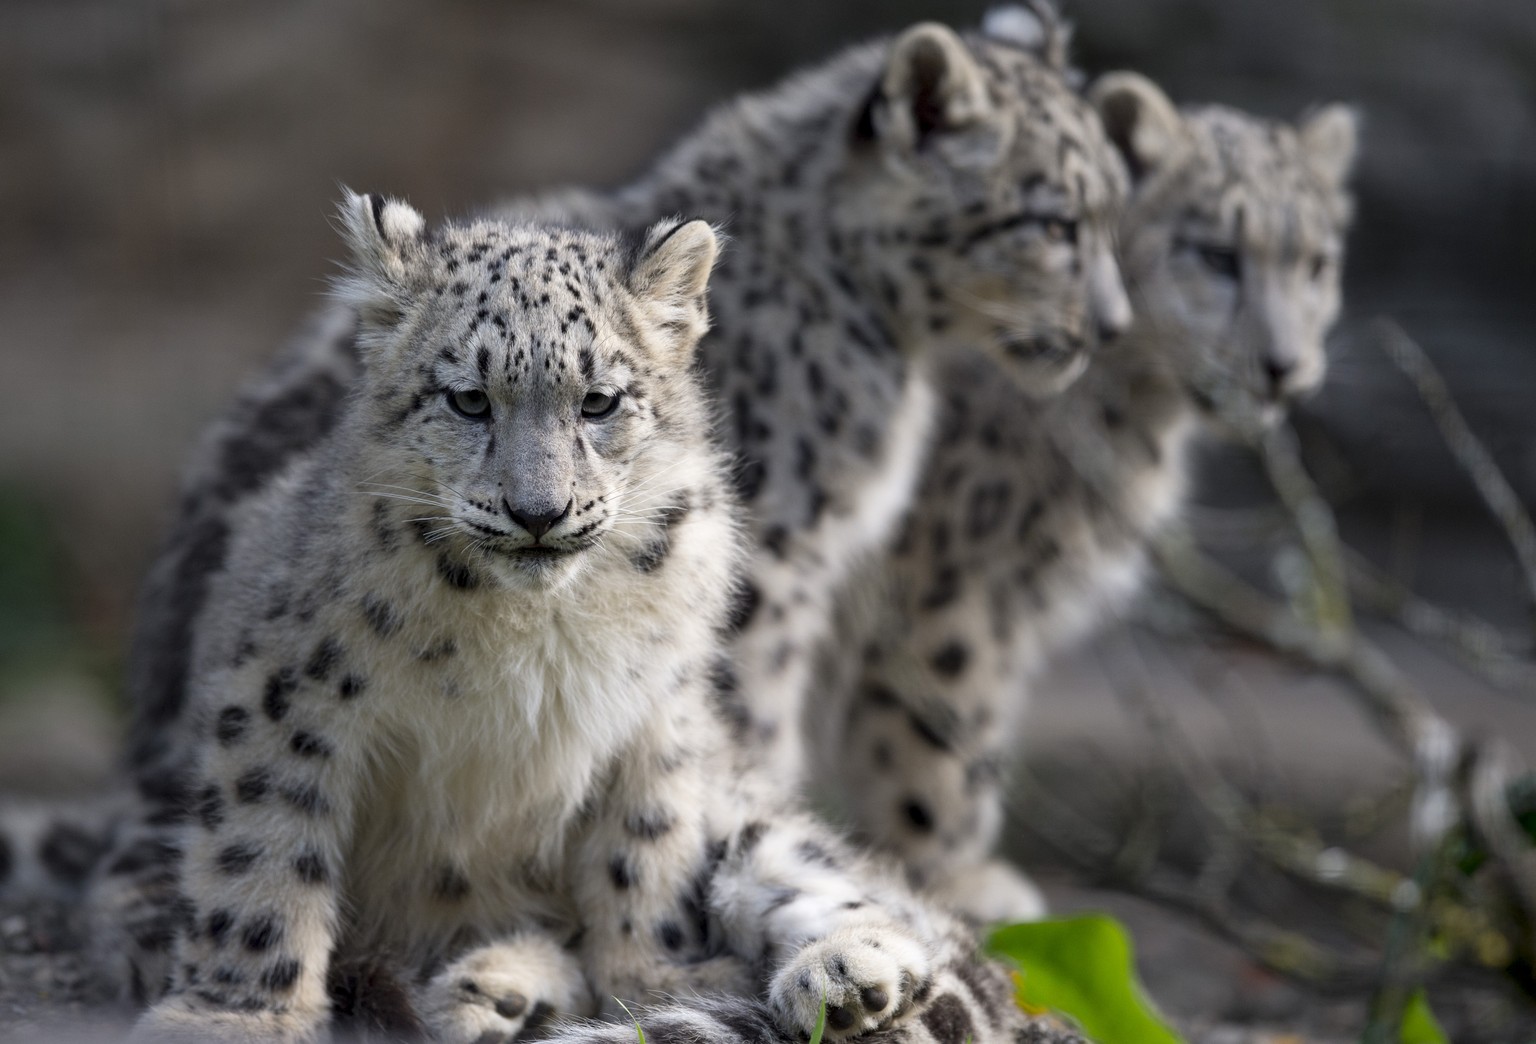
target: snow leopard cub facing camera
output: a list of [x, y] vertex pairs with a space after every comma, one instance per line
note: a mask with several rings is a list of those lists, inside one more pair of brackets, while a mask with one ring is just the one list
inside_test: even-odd
[[[1103, 334], [1123, 330], [1131, 314], [1111, 248], [1115, 216], [1126, 195], [1125, 174], [1094, 112], [1063, 76], [1063, 28], [1039, 0], [1043, 50], [929, 23], [854, 46], [763, 91], [727, 101], [631, 184], [606, 194], [574, 189], [508, 201], [498, 214], [589, 227], [637, 230], [681, 212], [724, 225], [731, 242], [710, 282], [713, 325], [697, 353], [728, 449], [752, 547], [732, 621], [733, 670], [720, 672], [717, 695], [744, 736], [781, 778], [802, 778], [802, 712], [812, 651], [827, 630], [832, 596], [861, 556], [884, 545], [910, 499], [928, 443], [934, 398], [929, 373], [941, 360], [982, 346], [1016, 394], [1053, 395], [1083, 373]], [[131, 757], [141, 789], [172, 794], [183, 786], [161, 751], [162, 724], [175, 722], [186, 702], [186, 631], [224, 554], [220, 528], [296, 454], [327, 434], [358, 364], [349, 308], [338, 304], [227, 413], [186, 483], [175, 530], [151, 570], [140, 604], [127, 684], [135, 712]]]
[[709, 699], [741, 550], [726, 461], [708, 439], [710, 411], [691, 359], [706, 324], [705, 288], [718, 243], [706, 222], [663, 221], [636, 239], [480, 221], [427, 231], [414, 209], [376, 197], [349, 196], [341, 213], [355, 261], [340, 290], [357, 317], [360, 368], [332, 432], [289, 460], [270, 484], [229, 519], [226, 553], [192, 626], [188, 710], [158, 738], [191, 787], [184, 817], [156, 808], [118, 889], [160, 909], [167, 933], [126, 933], [124, 948], [145, 991], [162, 995], [136, 1028], [137, 1040], [311, 1041], [325, 1033], [328, 969], [339, 959], [385, 953], [411, 970], [419, 1011], [440, 1041], [510, 1040], [552, 1009], [589, 1015], [597, 998], [709, 992], [761, 997], [785, 1034], [808, 1034], [825, 999], [834, 1037], [860, 1034], [920, 1008], [930, 981], [930, 942], [948, 928], [765, 782], [746, 771]]

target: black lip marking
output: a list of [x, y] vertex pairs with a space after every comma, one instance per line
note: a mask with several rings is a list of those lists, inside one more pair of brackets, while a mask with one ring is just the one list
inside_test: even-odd
[[510, 548], [504, 546], [491, 548], [515, 561], [532, 562], [554, 561], [566, 557], [573, 557], [598, 545], [600, 541], [598, 537], [589, 537], [582, 539], [577, 536], [566, 536], [561, 539], [569, 542], [558, 546], [542, 544], [528, 545]]
[[1004, 333], [998, 339], [1004, 352], [1011, 358], [1028, 361], [1066, 362], [1089, 352], [1089, 346], [1085, 343], [1074, 342], [1063, 338], [1050, 336], [1024, 337]]

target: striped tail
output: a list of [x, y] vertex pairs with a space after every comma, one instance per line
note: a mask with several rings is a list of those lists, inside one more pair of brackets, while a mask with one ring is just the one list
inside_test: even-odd
[[40, 901], [65, 904], [78, 920], [87, 943], [85, 957], [103, 991], [140, 1005], [163, 993], [174, 937], [186, 912], [177, 900], [176, 873], [179, 852], [172, 825], [158, 821], [155, 806], [145, 801], [132, 786], [124, 785], [116, 793], [76, 801], [6, 800], [0, 803], [0, 911], [23, 910]]
[[103, 858], [111, 848], [125, 813], [123, 800], [114, 796], [76, 801], [55, 801], [12, 799], [0, 800], [0, 901], [43, 898], [66, 898], [84, 893]]

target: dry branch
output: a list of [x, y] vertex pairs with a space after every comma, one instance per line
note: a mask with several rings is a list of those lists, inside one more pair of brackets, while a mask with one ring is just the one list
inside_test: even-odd
[[[1262, 961], [1325, 988], [1374, 986], [1368, 1039], [1391, 1040], [1408, 998], [1437, 969], [1426, 940], [1431, 932], [1454, 952], [1475, 953], [1486, 935], [1520, 936], [1526, 954], [1536, 954], [1536, 939], [1523, 937], [1536, 922], [1536, 855], [1514, 817], [1506, 795], [1511, 769], [1488, 749], [1472, 749], [1386, 653], [1359, 632], [1351, 597], [1396, 620], [1409, 633], [1437, 642], [1501, 683], [1530, 674], [1529, 653], [1536, 643], [1512, 642], [1484, 620], [1434, 605], [1348, 549], [1340, 537], [1333, 510], [1303, 464], [1293, 428], [1283, 425], [1245, 433], [1280, 501], [1280, 509], [1249, 513], [1235, 521], [1241, 533], [1284, 547], [1288, 532], [1300, 540], [1298, 583], [1286, 583], [1289, 604], [1243, 579], [1202, 551], [1186, 528], [1172, 527], [1153, 543], [1153, 555], [1171, 589], [1228, 629], [1341, 678], [1349, 695], [1403, 757], [1407, 787], [1392, 787], [1391, 807], [1408, 806], [1419, 866], [1411, 877], [1376, 864], [1257, 808], [1182, 736], [1167, 713], [1144, 691], [1115, 690], [1146, 723], [1176, 781], [1195, 797], [1211, 828], [1204, 861], [1195, 873], [1174, 871], [1161, 858], [1170, 800], [1166, 785], [1139, 792], [1140, 815], [1129, 830], [1114, 837], [1059, 799], [1037, 787], [1026, 823], [1073, 862], [1154, 901], [1190, 912]], [[1254, 857], [1296, 879], [1355, 896], [1390, 914], [1377, 957], [1365, 960], [1233, 909], [1232, 889]], [[1423, 352], [1395, 323], [1379, 323], [1383, 349], [1416, 386], [1448, 447], [1510, 539], [1536, 615], [1536, 528]], [[1450, 853], [1463, 824], [1482, 842], [1516, 912], [1505, 911], [1466, 883]], [[1104, 448], [1084, 439], [1064, 449], [1085, 479], [1115, 474]]]
[[1524, 577], [1534, 619], [1536, 615], [1536, 527], [1492, 456], [1467, 423], [1443, 378], [1420, 346], [1393, 320], [1381, 317], [1376, 323], [1378, 338], [1387, 357], [1411, 380], [1448, 448], [1470, 479], [1493, 516], [1504, 530], [1512, 546]]
[[1426, 741], [1441, 745], [1451, 729], [1386, 656], [1351, 629], [1324, 631], [1300, 618], [1198, 550], [1181, 529], [1173, 528], [1163, 534], [1154, 545], [1154, 555], [1166, 579], [1177, 591], [1231, 629], [1320, 668], [1340, 673], [1354, 683], [1351, 690], [1401, 751], [1413, 758]]
[[1358, 552], [1346, 546], [1345, 559], [1350, 590], [1359, 603], [1396, 622], [1410, 634], [1446, 646], [1470, 667], [1501, 687], [1521, 680], [1532, 681], [1529, 644], [1513, 642], [1497, 628], [1478, 617], [1439, 606], [1417, 595], [1405, 585], [1389, 576]]

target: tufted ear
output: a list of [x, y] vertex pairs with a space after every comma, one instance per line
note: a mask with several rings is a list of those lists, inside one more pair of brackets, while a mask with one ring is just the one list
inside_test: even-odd
[[964, 129], [976, 124], [991, 113], [982, 71], [961, 38], [949, 28], [932, 21], [912, 26], [895, 39], [890, 49], [880, 87], [881, 102], [875, 122], [880, 135], [901, 150], [918, 149], [931, 135]]
[[719, 235], [708, 222], [701, 220], [680, 221], [675, 219], [658, 223], [648, 228], [629, 276], [628, 285], [637, 298], [648, 305], [658, 324], [674, 333], [690, 353], [708, 327], [707, 290], [708, 280], [719, 250]]
[[1303, 152], [1312, 168], [1332, 186], [1341, 186], [1348, 176], [1357, 152], [1359, 118], [1357, 111], [1347, 105], [1333, 104], [1313, 110], [1300, 121], [1297, 130]]
[[1179, 161], [1190, 142], [1182, 117], [1163, 91], [1145, 76], [1131, 72], [1113, 72], [1098, 79], [1089, 90], [1088, 99], [1098, 112], [1107, 135], [1124, 157], [1133, 181], [1138, 183], [1146, 177]]
[[404, 202], [372, 194], [358, 194], [348, 191], [338, 208], [343, 237], [351, 251], [346, 277], [338, 284], [338, 294], [353, 305], [363, 319], [385, 326], [399, 318], [401, 295], [409, 289], [409, 256], [422, 241], [425, 223], [421, 214]]
[[1053, 0], [1026, 0], [1022, 3], [1009, 4], [989, 9], [983, 18], [982, 31], [985, 36], [1036, 55], [1043, 63], [1064, 74], [1070, 73], [1069, 59], [1073, 25], [1064, 19]]

